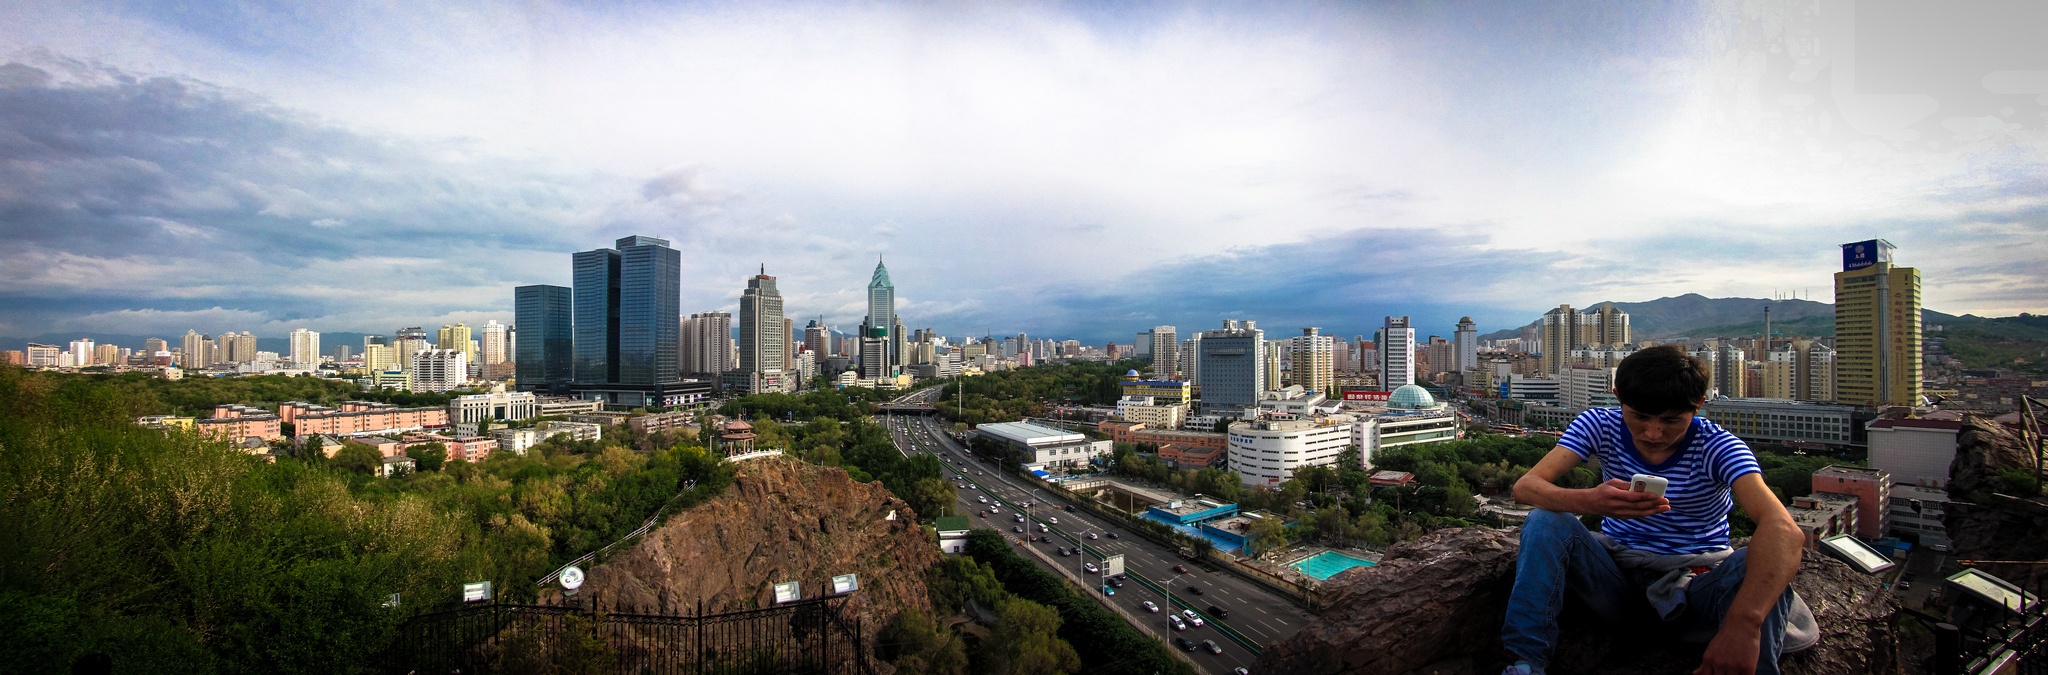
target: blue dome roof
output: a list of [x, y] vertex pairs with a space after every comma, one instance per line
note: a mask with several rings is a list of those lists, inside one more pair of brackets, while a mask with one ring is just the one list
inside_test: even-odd
[[1401, 386], [1392, 392], [1387, 407], [1391, 409], [1422, 410], [1434, 408], [1438, 405], [1432, 395], [1425, 389], [1417, 385], [1411, 384]]
[[1132, 369], [1125, 374], [1130, 377], [1137, 377], [1141, 375], [1138, 370]]

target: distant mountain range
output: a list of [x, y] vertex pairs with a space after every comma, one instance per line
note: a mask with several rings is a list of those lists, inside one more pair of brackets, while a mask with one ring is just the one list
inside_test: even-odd
[[[1658, 339], [1756, 336], [1763, 332], [1763, 308], [1771, 308], [1771, 333], [1781, 336], [1829, 336], [1833, 334], [1833, 308], [1831, 304], [1805, 300], [1776, 300], [1756, 298], [1708, 298], [1696, 293], [1641, 302], [1604, 302], [1576, 309], [1584, 311], [1611, 304], [1629, 314], [1633, 337], [1637, 339]], [[1923, 322], [1927, 324], [1971, 323], [1984, 320], [1971, 315], [1956, 316], [1923, 308]], [[1492, 340], [1514, 338], [1520, 334], [1521, 326], [1480, 335], [1481, 339]], [[1540, 325], [1540, 316], [1526, 326]]]
[[[133, 349], [141, 349], [150, 337], [164, 338], [173, 348], [180, 347], [183, 334], [169, 335], [145, 335], [89, 333], [47, 333], [29, 338], [0, 337], [0, 350], [24, 350], [30, 342], [67, 347], [71, 341], [83, 338], [92, 340], [98, 344], [112, 344]], [[361, 353], [364, 334], [348, 332], [321, 333], [321, 348], [324, 353], [331, 353], [336, 345], [350, 345], [352, 353]], [[271, 351], [284, 355], [290, 351], [288, 336], [270, 337], [258, 336], [256, 348], [260, 351]]]

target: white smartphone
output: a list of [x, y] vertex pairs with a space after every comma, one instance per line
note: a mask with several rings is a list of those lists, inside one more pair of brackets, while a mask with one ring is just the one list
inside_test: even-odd
[[1647, 492], [1662, 498], [1665, 494], [1668, 486], [1668, 480], [1662, 477], [1648, 474], [1634, 474], [1631, 479], [1629, 490], [1635, 492]]

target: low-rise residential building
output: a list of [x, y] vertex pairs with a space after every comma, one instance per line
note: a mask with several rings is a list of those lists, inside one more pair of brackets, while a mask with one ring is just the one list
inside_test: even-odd
[[1921, 545], [1946, 547], [1951, 543], [1944, 522], [1946, 507], [1950, 500], [1945, 489], [1902, 483], [1892, 485], [1886, 517], [1890, 533]]
[[600, 440], [602, 436], [604, 425], [592, 423], [567, 421], [548, 421], [543, 423], [542, 430], [544, 438], [552, 438], [559, 434], [567, 434], [571, 441], [593, 441]]
[[536, 414], [540, 416], [563, 416], [575, 414], [592, 413], [604, 410], [604, 402], [600, 400], [562, 397], [538, 397]]
[[1851, 533], [1866, 540], [1873, 540], [1883, 537], [1888, 530], [1886, 520], [1892, 477], [1880, 469], [1839, 465], [1830, 465], [1815, 472], [1812, 477], [1812, 489], [1815, 493], [1852, 495], [1858, 498], [1857, 528]]
[[215, 407], [212, 418], [194, 421], [194, 427], [199, 433], [218, 439], [238, 441], [247, 438], [257, 438], [267, 441], [285, 438], [281, 429], [281, 418], [276, 414], [261, 408], [230, 404]]
[[448, 450], [448, 459], [452, 461], [458, 459], [470, 462], [480, 462], [489, 457], [492, 452], [500, 446], [495, 438], [480, 436], [470, 436], [441, 441]]
[[623, 424], [632, 417], [629, 413], [621, 412], [607, 412], [602, 411], [588, 413], [569, 415], [568, 421], [585, 423], [598, 424], [608, 427], [617, 427]]
[[647, 433], [686, 428], [694, 425], [694, 417], [691, 412], [681, 411], [647, 414], [629, 418], [626, 422], [628, 426], [642, 433]]
[[1129, 436], [1131, 442], [1137, 444], [1148, 444], [1157, 447], [1168, 445], [1180, 445], [1194, 448], [1224, 450], [1227, 446], [1227, 434], [1205, 431], [1179, 430], [1163, 430], [1146, 428], [1133, 431]]
[[192, 430], [195, 426], [196, 418], [166, 415], [142, 416], [136, 419], [137, 424], [146, 428], [157, 429], [175, 429]]
[[417, 430], [448, 427], [448, 408], [438, 407], [401, 408], [391, 404], [363, 401], [345, 401], [334, 407], [303, 402], [288, 402], [280, 405], [279, 413], [285, 422], [294, 424], [297, 435], [324, 434], [342, 435], [395, 434]]
[[1128, 396], [1119, 401], [1117, 409], [1117, 416], [1125, 421], [1143, 424], [1152, 429], [1180, 429], [1187, 416], [1187, 405], [1157, 405], [1151, 397], [1132, 397]]
[[1841, 447], [1862, 445], [1863, 438], [1856, 433], [1858, 422], [1858, 407], [1777, 399], [1743, 398], [1709, 399], [1698, 413], [1747, 442], [1802, 443]]
[[939, 546], [943, 553], [951, 555], [965, 554], [967, 538], [972, 528], [970, 519], [964, 516], [939, 516], [935, 521]]
[[541, 429], [535, 428], [508, 428], [506, 429], [494, 429], [489, 432], [490, 436], [498, 441], [500, 449], [524, 456], [531, 447], [546, 439]]
[[1191, 468], [1196, 469], [1214, 467], [1221, 463], [1225, 456], [1225, 451], [1220, 448], [1201, 448], [1176, 444], [1168, 444], [1158, 448], [1158, 458], [1173, 468]]
[[1804, 533], [1806, 548], [1818, 551], [1820, 539], [1842, 534], [1854, 534], [1857, 528], [1858, 499], [1853, 495], [1830, 493], [1816, 493], [1795, 498], [1787, 510]]
[[1039, 470], [1054, 466], [1077, 466], [1086, 465], [1096, 458], [1110, 456], [1113, 445], [1111, 441], [1089, 441], [1085, 434], [1021, 422], [1006, 423], [989, 423], [978, 425], [975, 430], [980, 438], [988, 439], [1024, 453], [1024, 463], [1028, 469]]
[[391, 478], [401, 477], [415, 472], [417, 465], [416, 460], [407, 456], [400, 455], [383, 457], [377, 468], [377, 476]]
[[1127, 397], [1142, 397], [1151, 398], [1155, 405], [1185, 405], [1191, 402], [1193, 395], [1192, 383], [1186, 381], [1164, 380], [1140, 380], [1128, 375], [1122, 385], [1122, 394]]

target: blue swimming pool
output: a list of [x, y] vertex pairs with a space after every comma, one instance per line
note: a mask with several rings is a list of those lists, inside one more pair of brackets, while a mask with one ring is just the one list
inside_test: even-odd
[[1325, 580], [1342, 571], [1356, 567], [1375, 566], [1373, 562], [1356, 558], [1331, 551], [1325, 551], [1295, 562], [1290, 566], [1317, 580]]

